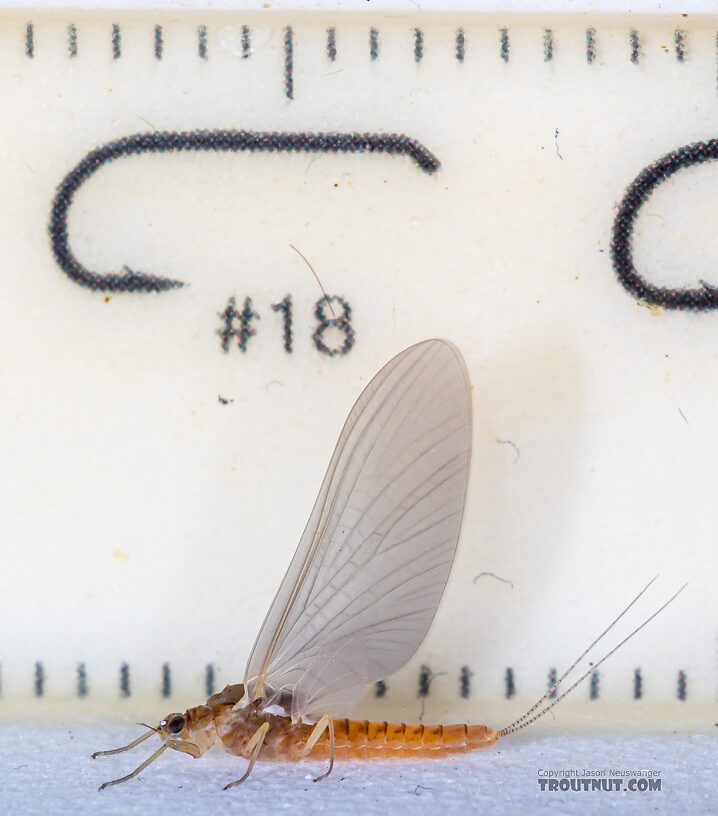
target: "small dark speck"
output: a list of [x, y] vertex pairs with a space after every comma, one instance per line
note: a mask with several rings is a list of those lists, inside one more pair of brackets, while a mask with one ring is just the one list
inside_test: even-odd
[[476, 583], [477, 580], [484, 576], [489, 576], [494, 578], [502, 582], [510, 585], [512, 590], [514, 587], [513, 582], [507, 579], [501, 577], [492, 572], [485, 571], [480, 573], [473, 579], [473, 583]]
[[14, 767], [14, 770], [17, 770], [28, 767], [30, 766], [28, 764], [24, 764], [19, 766]]
[[520, 459], [521, 455], [520, 451], [516, 444], [512, 441], [508, 439], [504, 440], [496, 438], [495, 441], [499, 444], [508, 444], [514, 449], [515, 453], [515, 457], [514, 464], [517, 464]]
[[603, 253], [606, 251], [603, 249], [599, 249], [599, 253]]
[[689, 424], [687, 419], [680, 407], [679, 406], [678, 410], [681, 416], [687, 424]]
[[220, 395], [218, 395], [218, 399], [219, 403], [223, 405], [227, 405], [234, 402], [234, 398], [225, 398]]

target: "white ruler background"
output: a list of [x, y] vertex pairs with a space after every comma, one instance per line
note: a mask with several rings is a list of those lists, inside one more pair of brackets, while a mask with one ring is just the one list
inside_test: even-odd
[[[26, 710], [46, 700], [132, 706], [172, 695], [179, 706], [201, 700], [207, 685], [240, 681], [247, 652], [300, 536], [345, 415], [367, 381], [390, 356], [423, 337], [446, 336], [464, 351], [474, 389], [475, 445], [468, 506], [457, 563], [432, 632], [411, 666], [387, 683], [387, 699], [415, 714], [422, 665], [434, 674], [430, 697], [473, 708], [536, 695], [657, 571], [663, 575], [642, 607], [646, 615], [687, 579], [686, 593], [575, 696], [579, 704], [659, 702], [677, 719], [693, 702], [715, 702], [717, 690], [716, 578], [718, 450], [718, 314], [648, 309], [619, 285], [610, 260], [611, 224], [626, 187], [642, 169], [675, 147], [718, 136], [716, 18], [552, 15], [329, 14], [34, 11], [0, 16], [0, 247], [0, 368], [4, 380], [0, 402], [0, 654], [3, 712]], [[304, 132], [397, 132], [418, 139], [442, 164], [428, 176], [408, 156], [246, 152], [133, 156], [103, 167], [79, 190], [69, 215], [69, 244], [81, 263], [98, 274], [137, 268], [190, 284], [165, 293], [95, 293], [72, 282], [53, 259], [47, 227], [56, 186], [94, 148], [132, 133], [217, 128]], [[683, 169], [643, 206], [635, 234], [635, 264], [654, 284], [680, 287], [718, 281], [717, 165]], [[312, 339], [319, 285], [290, 243], [310, 259], [326, 291], [351, 303], [355, 344], [345, 356], [320, 354]], [[245, 352], [221, 347], [219, 315], [232, 295], [259, 314]], [[289, 293], [293, 302], [293, 352], [283, 349], [282, 313], [270, 309]], [[327, 331], [327, 344], [341, 345], [342, 333]]]

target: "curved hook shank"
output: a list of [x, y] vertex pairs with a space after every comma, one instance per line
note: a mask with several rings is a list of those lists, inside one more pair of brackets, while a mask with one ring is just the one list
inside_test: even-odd
[[84, 267], [73, 254], [69, 244], [68, 215], [77, 190], [104, 165], [118, 159], [138, 154], [190, 151], [243, 152], [308, 152], [389, 153], [409, 156], [426, 174], [433, 174], [440, 166], [438, 159], [417, 140], [398, 134], [357, 133], [265, 132], [238, 130], [201, 130], [189, 132], [161, 132], [137, 134], [112, 141], [93, 150], [67, 174], [59, 186], [52, 205], [49, 229], [54, 257], [62, 270], [73, 282], [100, 292], [162, 292], [184, 285], [180, 281], [126, 268], [122, 273], [98, 274]]
[[705, 142], [698, 142], [684, 146], [665, 155], [645, 168], [628, 187], [614, 220], [611, 251], [614, 269], [621, 283], [636, 298], [665, 308], [703, 311], [718, 309], [718, 288], [703, 282], [701, 288], [677, 288], [659, 287], [651, 283], [639, 274], [633, 262], [631, 243], [635, 223], [642, 206], [656, 187], [683, 168], [718, 158], [718, 138]]

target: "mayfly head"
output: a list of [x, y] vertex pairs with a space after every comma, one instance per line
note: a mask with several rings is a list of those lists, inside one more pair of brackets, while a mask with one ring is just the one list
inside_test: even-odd
[[217, 734], [214, 723], [214, 715], [212, 709], [204, 704], [190, 709], [183, 713], [171, 713], [159, 722], [157, 729], [158, 734], [168, 747], [187, 753], [194, 757], [199, 757], [217, 741]]
[[214, 723], [214, 711], [204, 704], [188, 710], [183, 714], [174, 712], [161, 720], [157, 727], [147, 726], [148, 731], [144, 734], [125, 746], [107, 751], [100, 751], [93, 754], [92, 758], [122, 753], [129, 751], [157, 734], [162, 741], [160, 747], [128, 775], [101, 784], [100, 790], [125, 782], [135, 777], [156, 760], [169, 748], [188, 754], [194, 758], [198, 758], [210, 747], [220, 741]]
[[161, 720], [157, 729], [161, 737], [165, 740], [172, 738], [181, 738], [180, 736], [186, 729], [187, 723], [187, 719], [185, 715], [178, 713], [173, 713], [168, 715], [165, 719]]

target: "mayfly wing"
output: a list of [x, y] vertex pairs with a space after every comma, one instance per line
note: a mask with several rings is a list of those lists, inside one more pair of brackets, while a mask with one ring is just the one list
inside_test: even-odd
[[[305, 675], [317, 675], [335, 698], [339, 692], [329, 663], [345, 674], [347, 660], [335, 658], [352, 638], [359, 658], [353, 658], [354, 676], [345, 678], [347, 687], [386, 678], [406, 664], [422, 642], [433, 619], [451, 569], [461, 525], [471, 451], [471, 403], [468, 379], [463, 359], [456, 348], [443, 340], [429, 340], [408, 348], [388, 362], [370, 382], [353, 407], [340, 436], [301, 541], [256, 640], [247, 665], [244, 682], [250, 700], [269, 700], [281, 692], [294, 696], [311, 685], [311, 709], [321, 710], [323, 694]], [[292, 703], [305, 717], [314, 715], [299, 698]]]
[[367, 642], [360, 636], [352, 636], [327, 643], [325, 651], [317, 655], [302, 674], [292, 691], [292, 702], [291, 713], [293, 718], [313, 720], [329, 713], [335, 716], [347, 713], [353, 709], [363, 694], [370, 679], [368, 675], [369, 659]]

